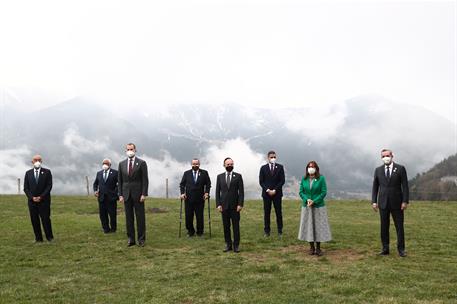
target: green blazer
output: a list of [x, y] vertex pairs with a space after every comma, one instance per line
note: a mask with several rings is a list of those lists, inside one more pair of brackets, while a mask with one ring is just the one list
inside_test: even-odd
[[309, 177], [305, 179], [303, 176], [300, 186], [299, 194], [302, 200], [302, 206], [307, 208], [307, 200], [310, 199], [314, 201], [314, 207], [318, 208], [325, 206], [324, 198], [327, 193], [327, 189], [325, 177], [322, 174], [318, 179], [314, 179], [311, 190], [309, 183]]

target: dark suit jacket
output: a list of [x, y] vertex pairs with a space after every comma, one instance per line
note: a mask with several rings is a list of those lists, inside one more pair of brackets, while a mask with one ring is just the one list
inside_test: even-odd
[[35, 169], [31, 169], [26, 171], [24, 179], [24, 191], [29, 201], [31, 202], [33, 197], [41, 197], [42, 203], [46, 203], [46, 202], [50, 203], [51, 199], [50, 193], [52, 188], [52, 175], [50, 170], [45, 168], [41, 168], [40, 175], [38, 181], [38, 185], [36, 182], [34, 174], [35, 174]]
[[108, 176], [105, 183], [103, 176], [104, 170], [97, 172], [95, 180], [93, 186], [94, 192], [98, 191], [99, 193], [98, 199], [101, 203], [105, 198], [110, 201], [118, 199], [118, 171], [113, 169], [109, 169]]
[[372, 203], [377, 203], [381, 209], [386, 209], [389, 203], [391, 209], [400, 209], [402, 201], [403, 202], [409, 203], [409, 190], [406, 169], [401, 165], [395, 163], [394, 162], [390, 179], [388, 180], [385, 175], [385, 164], [375, 169], [372, 192]]
[[133, 173], [131, 177], [129, 176], [128, 171], [128, 159], [123, 160], [119, 163], [118, 176], [118, 184], [119, 196], [123, 196], [126, 202], [131, 196], [134, 201], [139, 201], [141, 195], [148, 196], [148, 174], [147, 165], [145, 161], [137, 157], [136, 156], [133, 166]]
[[207, 171], [199, 168], [197, 181], [198, 182], [194, 183], [193, 170], [191, 169], [184, 172], [182, 179], [180, 183], [180, 193], [183, 194], [185, 193], [188, 201], [203, 201], [204, 193], [209, 193], [211, 186], [211, 182]]
[[227, 186], [226, 179], [226, 172], [217, 175], [216, 192], [216, 206], [222, 206], [223, 210], [232, 209], [236, 209], [238, 205], [243, 207], [244, 201], [244, 189], [242, 175], [236, 172], [232, 172], [232, 177], [229, 189]]
[[279, 164], [275, 164], [275, 168], [272, 175], [270, 172], [270, 163], [264, 165], [260, 168], [259, 177], [259, 183], [262, 188], [262, 198], [271, 198], [266, 191], [268, 189], [272, 190], [276, 190], [275, 197], [282, 197], [283, 193], [282, 192], [282, 188], [285, 182], [285, 178], [284, 167]]

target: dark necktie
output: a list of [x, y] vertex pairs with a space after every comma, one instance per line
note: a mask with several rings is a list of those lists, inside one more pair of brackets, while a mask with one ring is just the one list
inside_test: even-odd
[[227, 176], [226, 181], [228, 189], [229, 187], [230, 189], [231, 176], [230, 175], [232, 174], [228, 173]]
[[193, 174], [194, 184], [196, 184], [197, 178], [197, 172], [195, 171], [193, 171]]
[[274, 173], [274, 164], [271, 164], [270, 167], [270, 174], [273, 175]]
[[386, 166], [386, 178], [389, 180], [391, 176], [390, 173], [390, 168], [389, 170], [390, 166]]
[[104, 175], [103, 178], [106, 183], [107, 177], [107, 171], [104, 171]]
[[38, 185], [39, 175], [39, 171], [37, 170], [35, 170], [35, 180]]
[[129, 176], [132, 176], [133, 166], [133, 159], [130, 159], [129, 162], [129, 173], [128, 171]]

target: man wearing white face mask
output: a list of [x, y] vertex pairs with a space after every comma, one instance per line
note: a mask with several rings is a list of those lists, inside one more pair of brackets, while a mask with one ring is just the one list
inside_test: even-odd
[[97, 172], [93, 187], [95, 196], [98, 198], [99, 208], [99, 216], [104, 233], [114, 233], [117, 229], [117, 211], [118, 189], [118, 171], [111, 169], [111, 159], [104, 159], [102, 163], [102, 171]]
[[33, 168], [27, 171], [24, 178], [24, 191], [28, 199], [28, 204], [30, 216], [35, 236], [35, 242], [43, 242], [43, 238], [41, 228], [41, 224], [42, 224], [45, 234], [47, 240], [51, 242], [54, 238], [53, 236], [50, 215], [50, 211], [51, 197], [50, 193], [52, 188], [52, 175], [50, 170], [42, 167], [42, 157], [39, 155], [35, 155], [32, 160]]
[[372, 192], [372, 207], [374, 211], [380, 211], [381, 230], [382, 250], [379, 255], [389, 255], [389, 237], [390, 213], [394, 221], [397, 234], [397, 249], [400, 257], [406, 257], [405, 249], [404, 230], [403, 224], [404, 222], [404, 214], [409, 202], [409, 190], [407, 174], [405, 167], [392, 161], [393, 155], [392, 151], [384, 148], [381, 152], [381, 157], [384, 164], [375, 169]]
[[118, 179], [119, 201], [124, 204], [128, 242], [128, 247], [135, 245], [135, 233], [134, 222], [136, 216], [138, 243], [139, 246], [143, 247], [145, 243], [145, 235], [146, 231], [145, 218], [145, 208], [144, 203], [148, 193], [148, 172], [147, 165], [145, 161], [135, 156], [136, 150], [135, 144], [130, 143], [126, 145], [127, 160], [120, 161], [118, 171]]
[[268, 163], [262, 166], [259, 173], [259, 183], [262, 188], [262, 196], [264, 204], [264, 236], [269, 238], [271, 229], [270, 226], [270, 218], [272, 203], [275, 210], [278, 235], [281, 238], [283, 230], [282, 207], [282, 188], [285, 182], [285, 178], [284, 167], [280, 164], [276, 163], [276, 155], [275, 151], [269, 151], [267, 155]]

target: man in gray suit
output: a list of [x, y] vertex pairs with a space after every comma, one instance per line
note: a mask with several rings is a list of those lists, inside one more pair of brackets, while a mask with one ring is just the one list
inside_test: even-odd
[[144, 204], [146, 197], [148, 194], [148, 172], [147, 165], [145, 161], [135, 156], [136, 150], [135, 144], [131, 143], [126, 145], [126, 153], [128, 158], [119, 163], [118, 176], [119, 202], [124, 203], [126, 219], [126, 225], [129, 247], [135, 245], [135, 234], [134, 221], [136, 216], [138, 241], [139, 246], [143, 247], [145, 243], [145, 208]]
[[391, 213], [397, 233], [397, 249], [400, 257], [406, 257], [405, 249], [404, 230], [403, 224], [404, 222], [404, 214], [409, 202], [409, 191], [407, 174], [404, 166], [393, 162], [393, 154], [391, 150], [383, 149], [381, 152], [381, 157], [384, 164], [376, 168], [374, 174], [372, 193], [372, 206], [375, 211], [380, 211], [382, 250], [379, 255], [389, 255], [389, 237], [390, 215]]
[[[244, 189], [242, 175], [233, 171], [233, 167], [234, 161], [230, 158], [226, 158], [224, 161], [224, 165], [226, 172], [222, 173], [217, 176], [216, 193], [216, 203], [218, 210], [222, 213], [222, 217], [224, 230], [224, 235], [226, 246], [223, 251], [226, 252], [231, 251], [233, 246], [233, 251], [237, 253], [239, 252], [240, 235], [239, 221], [240, 223], [240, 213], [243, 207], [244, 201]], [[232, 243], [230, 227], [232, 223], [233, 229], [234, 239]]]

